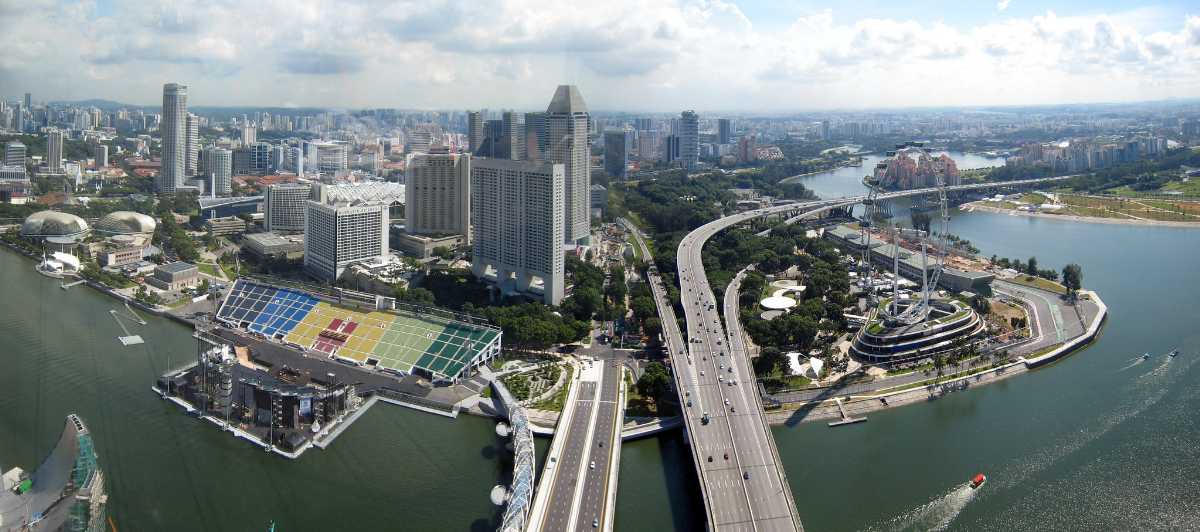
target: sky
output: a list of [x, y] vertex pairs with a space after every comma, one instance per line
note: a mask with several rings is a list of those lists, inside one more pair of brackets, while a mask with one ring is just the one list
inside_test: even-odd
[[682, 109], [755, 112], [943, 106], [1023, 105], [1200, 98], [1200, 4], [1179, 0], [1157, 2], [989, 0], [935, 1], [676, 0], [632, 1], [477, 0], [454, 2], [435, 0], [84, 0], [0, 0], [0, 97], [15, 98], [28, 90], [39, 101], [99, 98], [144, 105], [159, 104], [164, 82], [189, 85], [189, 105], [430, 109], [544, 109], [558, 84], [577, 84], [591, 109], [672, 112]]

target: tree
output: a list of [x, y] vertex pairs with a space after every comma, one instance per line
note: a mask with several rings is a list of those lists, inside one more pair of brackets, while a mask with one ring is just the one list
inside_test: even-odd
[[1074, 263], [1072, 263], [1065, 266], [1062, 271], [1062, 277], [1064, 286], [1068, 289], [1068, 293], [1070, 297], [1074, 298], [1077, 291], [1081, 288], [1083, 276], [1081, 266]]
[[988, 314], [990, 310], [990, 304], [986, 297], [977, 294], [970, 300], [971, 307], [977, 312], [982, 315]]
[[415, 288], [411, 288], [405, 291], [401, 299], [407, 302], [416, 304], [433, 305], [435, 300], [433, 292], [424, 288], [417, 287]]
[[670, 393], [671, 379], [669, 374], [664, 366], [658, 362], [651, 362], [646, 367], [642, 375], [637, 382], [638, 393], [645, 397], [653, 398], [656, 404], [660, 403], [661, 399]]
[[646, 319], [643, 325], [643, 332], [652, 339], [656, 338], [662, 331], [662, 327], [661, 320], [655, 316], [650, 318]]
[[930, 231], [931, 223], [931, 217], [926, 213], [913, 211], [911, 214], [911, 220], [913, 228], [923, 231], [927, 233]]
[[1038, 274], [1037, 261], [1036, 257], [1030, 257], [1026, 265], [1026, 272], [1030, 275], [1037, 276]]
[[432, 254], [440, 259], [449, 260], [453, 258], [453, 252], [450, 248], [443, 246], [439, 246], [432, 249]]

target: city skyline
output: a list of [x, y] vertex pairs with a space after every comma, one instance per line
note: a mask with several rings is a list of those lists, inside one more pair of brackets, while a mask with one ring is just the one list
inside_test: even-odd
[[[218, 3], [193, 6], [166, 3], [135, 9], [120, 0], [68, 6], [49, 1], [32, 9], [4, 9], [0, 82], [18, 97], [28, 90], [38, 101], [101, 98], [137, 105], [151, 105], [164, 78], [192, 88], [191, 106], [376, 107], [423, 109], [495, 108], [538, 109], [542, 88], [569, 82], [588, 94], [591, 109], [664, 112], [687, 108], [755, 112], [838, 109], [1125, 102], [1200, 96], [1200, 15], [1182, 1], [1132, 8], [1114, 3], [1051, 2], [1035, 6], [1006, 1], [964, 8], [941, 2], [919, 2], [901, 9], [881, 3], [862, 10], [812, 4], [784, 6], [772, 1], [639, 4], [529, 6], [514, 0], [472, 9], [462, 5], [416, 4], [403, 9], [363, 2], [235, 6]], [[928, 68], [948, 73], [929, 83]]]

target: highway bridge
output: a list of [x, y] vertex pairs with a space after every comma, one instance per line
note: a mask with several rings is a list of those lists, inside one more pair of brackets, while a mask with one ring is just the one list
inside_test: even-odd
[[[631, 229], [644, 257], [650, 262], [649, 279], [663, 325], [663, 332], [684, 414], [685, 427], [697, 469], [709, 529], [758, 531], [803, 530], [802, 524], [762, 408], [750, 360], [740, 338], [730, 338], [720, 320], [719, 302], [714, 296], [704, 270], [701, 254], [706, 240], [726, 228], [761, 217], [780, 216], [789, 224], [832, 209], [853, 206], [868, 198], [864, 195], [793, 203], [730, 215], [705, 224], [683, 237], [676, 252], [681, 299], [688, 330], [687, 341], [678, 329], [673, 306], [639, 230], [626, 220], [621, 222]], [[1071, 179], [1075, 175], [1027, 180], [948, 186], [945, 191], [953, 192], [1021, 186]], [[936, 187], [878, 194], [878, 201], [939, 193]]]

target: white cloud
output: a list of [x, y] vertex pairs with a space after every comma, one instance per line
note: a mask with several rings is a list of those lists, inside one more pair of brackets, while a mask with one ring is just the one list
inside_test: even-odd
[[[1142, 22], [1158, 15], [1150, 11], [1072, 17], [1049, 12], [1030, 18], [1010, 18], [968, 27], [927, 19], [847, 18], [851, 13], [833, 9], [812, 11], [779, 31], [757, 29], [733, 2], [717, 0], [546, 2], [539, 0], [479, 0], [470, 4], [431, 0], [266, 0], [250, 3], [221, 0], [186, 4], [171, 0], [117, 0], [110, 16], [98, 16], [94, 4], [65, 2], [27, 10], [0, 10], [0, 85], [18, 93], [29, 89], [48, 98], [102, 97], [137, 103], [157, 102], [164, 81], [189, 83], [193, 102], [208, 104], [436, 107], [543, 107], [558, 82], [579, 83], [589, 104], [596, 108], [761, 110], [806, 108], [1145, 99], [1200, 95], [1200, 16], [1177, 22], [1176, 30], [1145, 32]], [[1000, 0], [996, 9], [1005, 11], [1009, 0]]]
[[996, 5], [996, 9], [999, 11], [1005, 11], [1008, 7], [1011, 1], [1012, 0], [999, 0]]

